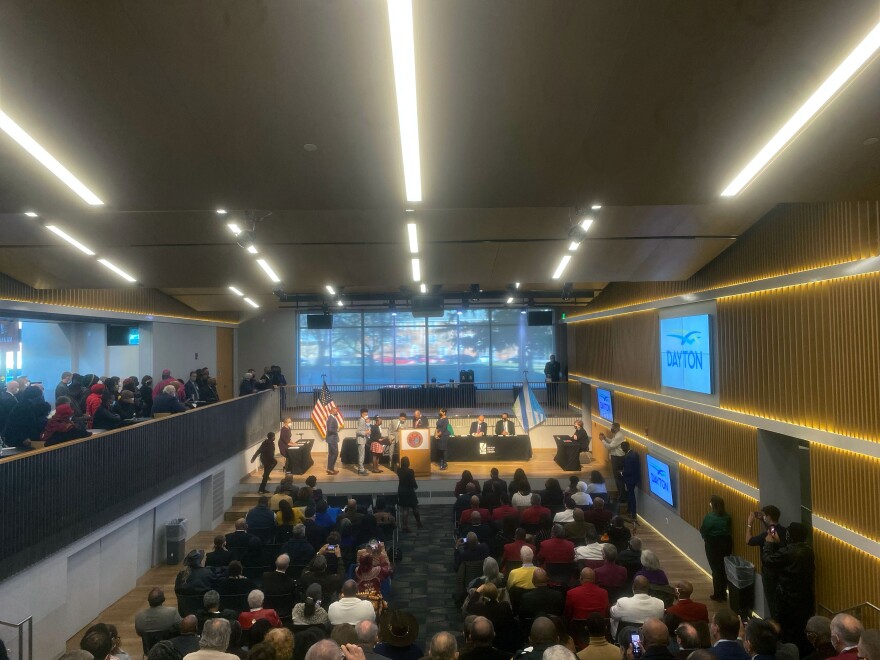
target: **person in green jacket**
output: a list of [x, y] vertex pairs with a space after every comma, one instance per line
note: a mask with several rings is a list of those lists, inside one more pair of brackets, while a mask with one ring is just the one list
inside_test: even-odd
[[709, 597], [713, 600], [722, 602], [727, 600], [727, 581], [724, 563], [724, 558], [732, 553], [733, 545], [731, 516], [726, 512], [723, 498], [714, 494], [710, 499], [710, 511], [703, 520], [700, 528], [700, 532], [704, 540], [707, 559], [711, 569], [713, 582], [713, 594]]

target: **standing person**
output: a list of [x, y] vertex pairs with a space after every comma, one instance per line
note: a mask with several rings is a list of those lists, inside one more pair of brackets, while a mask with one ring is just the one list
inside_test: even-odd
[[[806, 623], [815, 613], [815, 558], [814, 551], [807, 542], [809, 535], [809, 528], [799, 522], [792, 522], [788, 527], [786, 534], [786, 541], [784, 545], [777, 529], [769, 529], [762, 552], [762, 566], [772, 568], [778, 577], [776, 588], [776, 597], [779, 610], [783, 641], [796, 644], [801, 652], [802, 656], [809, 652], [810, 646], [805, 634]], [[836, 632], [832, 621], [832, 633]]]
[[146, 375], [140, 380], [141, 384], [139, 390], [141, 402], [141, 406], [140, 417], [151, 417], [152, 415], [153, 396], [152, 391], [153, 383], [153, 379], [151, 375]]
[[357, 422], [356, 431], [356, 438], [358, 453], [358, 474], [361, 476], [366, 476], [367, 472], [364, 466], [367, 440], [370, 434], [370, 425], [368, 419], [368, 410], [365, 408], [360, 408], [360, 416]]
[[700, 529], [700, 533], [704, 540], [706, 556], [712, 572], [713, 588], [712, 600], [723, 602], [727, 600], [727, 581], [724, 563], [724, 558], [732, 553], [733, 546], [732, 531], [732, 520], [730, 514], [726, 512], [725, 503], [722, 497], [714, 495], [710, 499], [710, 512], [704, 517]]
[[184, 395], [187, 400], [195, 403], [201, 400], [199, 384], [198, 380], [199, 376], [198, 371], [191, 371], [189, 375], [189, 379], [184, 387]]
[[339, 434], [339, 421], [337, 416], [338, 411], [334, 403], [331, 407], [326, 423], [326, 441], [328, 446], [327, 463], [327, 475], [337, 475], [339, 471], [335, 469], [335, 464], [338, 456]]
[[620, 429], [619, 423], [615, 422], [611, 425], [610, 431], [611, 435], [606, 437], [604, 433], [599, 434], [600, 439], [608, 452], [609, 457], [611, 462], [611, 466], [617, 488], [617, 495], [618, 501], [623, 499], [625, 491], [622, 477], [624, 452], [621, 446], [625, 439]]
[[391, 425], [391, 431], [389, 435], [390, 445], [390, 470], [396, 471], [399, 459], [399, 446], [398, 441], [402, 438], [403, 432], [406, 426], [407, 416], [404, 411], [399, 414], [398, 420]]
[[384, 452], [384, 430], [382, 427], [382, 419], [378, 415], [373, 418], [373, 423], [370, 427], [370, 449], [372, 466], [371, 470], [374, 474], [383, 472], [379, 467], [379, 461]]
[[628, 442], [624, 441], [620, 446], [624, 453], [623, 462], [623, 467], [621, 475], [625, 487], [627, 502], [627, 507], [633, 523], [636, 523], [636, 494], [635, 489], [640, 486], [641, 476], [641, 463], [638, 454], [632, 450]]
[[275, 436], [274, 432], [269, 432], [253, 456], [250, 462], [254, 463], [258, 456], [260, 457], [262, 468], [263, 466], [263, 478], [258, 493], [261, 494], [268, 494], [266, 487], [272, 470], [278, 464], [274, 457], [275, 451]]
[[550, 355], [549, 359], [544, 368], [545, 381], [548, 392], [548, 401], [551, 406], [558, 405], [558, 386], [561, 376], [561, 365], [556, 359], [556, 355]]
[[244, 374], [239, 386], [239, 396], [245, 396], [255, 392], [254, 375], [249, 371]]
[[288, 448], [292, 440], [292, 434], [291, 429], [292, 419], [288, 417], [283, 420], [281, 428], [278, 443], [279, 448], [279, 452], [285, 460], [285, 464], [284, 469], [285, 475], [291, 474], [291, 467], [288, 452]]
[[426, 428], [427, 424], [426, 420], [422, 416], [420, 410], [415, 410], [413, 417], [413, 428]]
[[72, 377], [72, 372], [66, 371], [61, 374], [61, 379], [55, 389], [55, 400], [64, 396], [69, 396], [69, 387]]
[[[756, 546], [760, 548], [762, 553], [770, 527], [774, 528], [782, 546], [786, 543], [787, 528], [779, 524], [781, 513], [778, 507], [772, 504], [763, 507], [760, 512], [751, 512], [747, 520], [746, 537], [746, 543], [750, 546]], [[761, 577], [769, 612], [771, 617], [779, 620], [780, 614], [776, 594], [776, 589], [778, 582], [778, 575], [770, 566], [762, 565]], [[754, 529], [756, 522], [760, 523], [758, 529]]]
[[402, 522], [402, 528], [404, 532], [409, 532], [408, 524], [409, 514], [411, 510], [415, 518], [418, 530], [423, 528], [418, 507], [418, 499], [416, 493], [418, 486], [416, 481], [414, 472], [410, 467], [410, 461], [408, 456], [403, 456], [400, 462], [400, 467], [397, 472], [399, 480], [398, 489], [398, 506], [400, 507]]
[[439, 411], [439, 418], [436, 425], [435, 437], [437, 441], [437, 446], [440, 470], [447, 470], [447, 465], [445, 456], [448, 446], [448, 439], [450, 435], [450, 426], [447, 417], [447, 409], [441, 408]]

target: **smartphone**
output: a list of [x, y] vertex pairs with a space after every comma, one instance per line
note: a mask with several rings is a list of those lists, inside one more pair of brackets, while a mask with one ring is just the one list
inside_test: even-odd
[[638, 658], [642, 657], [643, 653], [643, 649], [641, 637], [639, 633], [633, 632], [631, 635], [631, 642], [633, 657]]
[[378, 550], [379, 547], [377, 543], [371, 543], [370, 542], [369, 547], [374, 551]]
[[777, 529], [775, 525], [770, 525], [768, 528], [768, 534], [776, 534], [776, 531]]
[[465, 543], [467, 542], [467, 538], [465, 537], [463, 537], [460, 539], [461, 543]]
[[335, 551], [337, 546], [335, 545], [328, 545], [327, 548], [328, 551]]

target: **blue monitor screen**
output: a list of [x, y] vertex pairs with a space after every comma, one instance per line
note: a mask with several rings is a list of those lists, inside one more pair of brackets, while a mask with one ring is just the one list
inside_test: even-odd
[[648, 479], [650, 492], [671, 506], [674, 506], [672, 478], [671, 477], [669, 465], [657, 459], [650, 455], [646, 455]]
[[602, 418], [612, 422], [614, 422], [612, 400], [612, 396], [610, 391], [602, 388], [597, 388], [598, 409], [599, 415]]
[[702, 315], [660, 319], [661, 382], [663, 386], [707, 394], [712, 394], [712, 348], [710, 332], [710, 318], [708, 314]]
[[128, 345], [139, 345], [139, 327], [133, 327], [129, 329], [128, 338]]

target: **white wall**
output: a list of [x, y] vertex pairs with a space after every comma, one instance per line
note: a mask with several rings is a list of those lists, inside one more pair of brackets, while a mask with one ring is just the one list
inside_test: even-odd
[[240, 324], [237, 330], [237, 347], [235, 364], [236, 376], [236, 391], [243, 373], [250, 368], [254, 368], [260, 374], [264, 366], [279, 365], [289, 384], [296, 384], [296, 313], [291, 310], [279, 310], [261, 315]]
[[23, 321], [21, 331], [23, 372], [33, 382], [42, 382], [47, 391], [53, 391], [64, 371], [72, 371], [72, 349], [70, 335], [70, 324]]
[[106, 371], [106, 325], [99, 323], [72, 323], [71, 328], [71, 340], [73, 355], [73, 371], [83, 374], [93, 373], [99, 376], [110, 375]]
[[207, 366], [212, 373], [216, 373], [216, 327], [206, 325], [193, 325], [178, 323], [154, 322], [150, 331], [152, 338], [152, 374], [155, 381], [159, 380], [163, 369], [170, 369], [174, 377], [186, 380], [191, 370]]
[[123, 380], [129, 376], [137, 376], [139, 379], [143, 374], [140, 373], [140, 362], [139, 358], [140, 346], [106, 346], [106, 361], [105, 375], [119, 376]]

